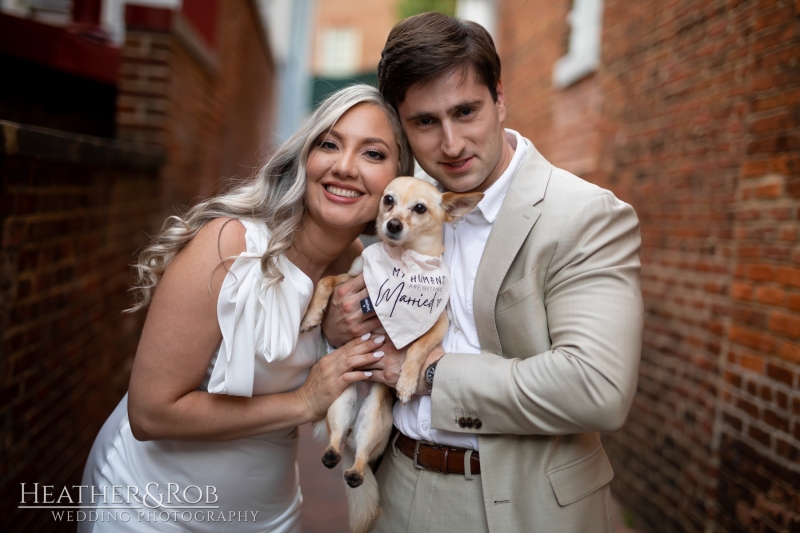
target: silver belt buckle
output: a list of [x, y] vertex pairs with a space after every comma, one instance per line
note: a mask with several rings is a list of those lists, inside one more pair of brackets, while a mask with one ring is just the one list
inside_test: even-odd
[[445, 447], [440, 444], [435, 443], [428, 441], [417, 440], [415, 443], [413, 462], [414, 468], [422, 470], [429, 470], [424, 467], [419, 465], [418, 461], [419, 453], [419, 448], [421, 444], [424, 444], [431, 447], [437, 449], [441, 449]]

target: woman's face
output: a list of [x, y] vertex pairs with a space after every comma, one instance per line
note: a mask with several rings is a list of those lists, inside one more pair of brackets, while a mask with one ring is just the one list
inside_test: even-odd
[[382, 109], [373, 104], [363, 103], [355, 106], [342, 115], [331, 130], [318, 138], [308, 156], [306, 201], [309, 217], [321, 227], [346, 228], [365, 224], [376, 217], [383, 190], [398, 173], [399, 157], [397, 142], [388, 118]]

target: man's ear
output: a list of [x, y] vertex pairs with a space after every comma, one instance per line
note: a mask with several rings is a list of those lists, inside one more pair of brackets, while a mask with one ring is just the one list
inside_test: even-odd
[[484, 194], [480, 192], [462, 193], [456, 193], [448, 192], [442, 194], [441, 206], [445, 212], [447, 223], [467, 214], [483, 199]]
[[506, 104], [504, 90], [501, 78], [497, 84], [496, 88], [497, 100], [495, 104], [498, 114], [499, 121], [502, 126], [505, 122], [506, 116]]

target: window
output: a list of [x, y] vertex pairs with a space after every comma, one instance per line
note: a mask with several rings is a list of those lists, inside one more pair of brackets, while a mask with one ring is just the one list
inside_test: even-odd
[[330, 28], [322, 31], [318, 45], [319, 75], [326, 77], [345, 77], [357, 74], [360, 67], [362, 40], [361, 32], [354, 28]]
[[600, 44], [602, 20], [602, 0], [574, 0], [572, 9], [566, 18], [570, 28], [568, 53], [556, 61], [553, 73], [554, 84], [561, 88], [569, 86], [595, 70], [599, 64], [600, 56]]

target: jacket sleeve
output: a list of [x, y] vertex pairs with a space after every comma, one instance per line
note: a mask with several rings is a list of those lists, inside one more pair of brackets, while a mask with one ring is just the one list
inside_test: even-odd
[[[560, 236], [545, 276], [544, 299], [551, 344], [550, 350], [525, 359], [509, 359], [493, 354], [446, 354], [437, 366], [432, 396], [432, 426], [437, 429], [484, 434], [568, 434], [592, 431], [615, 431], [622, 426], [636, 390], [643, 326], [639, 252], [641, 243], [638, 220], [632, 207], [606, 192], [589, 200], [569, 219]], [[479, 430], [458, 427], [455, 415], [462, 411], [478, 413], [483, 423]]]

